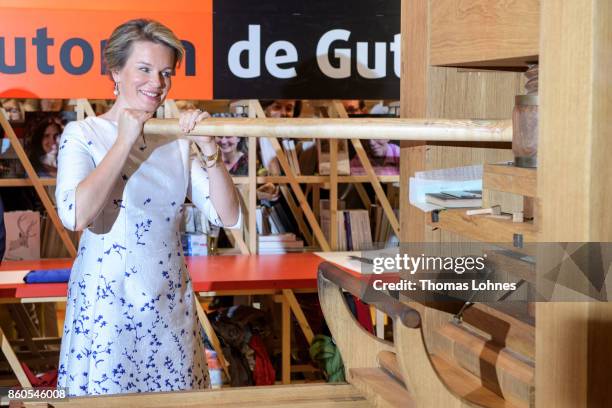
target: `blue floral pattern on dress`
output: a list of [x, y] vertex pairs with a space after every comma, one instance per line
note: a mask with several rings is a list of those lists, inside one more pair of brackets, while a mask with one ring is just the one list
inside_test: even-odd
[[[68, 286], [68, 297], [58, 373], [58, 387], [68, 387], [68, 395], [82, 395], [199, 389], [208, 387], [208, 373], [191, 283], [183, 258], [178, 233], [181, 205], [187, 195], [217, 226], [221, 224], [209, 198], [209, 189], [207, 175], [189, 154], [189, 142], [184, 140], [168, 141], [147, 140], [146, 149], [133, 148], [103, 210], [82, 234]], [[64, 131], [60, 145], [56, 194], [59, 215], [67, 229], [75, 229], [75, 193], [77, 185], [99, 164], [116, 138], [116, 125], [103, 119], [94, 117], [69, 124]], [[241, 224], [241, 215], [236, 227]]]

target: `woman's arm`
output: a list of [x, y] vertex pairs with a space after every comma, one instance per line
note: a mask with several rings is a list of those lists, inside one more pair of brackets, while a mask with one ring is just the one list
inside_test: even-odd
[[[191, 200], [205, 210], [208, 205], [208, 199], [212, 204], [213, 209], [224, 227], [238, 226], [240, 218], [240, 207], [238, 195], [230, 175], [221, 159], [216, 142], [213, 137], [200, 137], [197, 143], [204, 156], [217, 156], [215, 161], [206, 163], [203, 159], [199, 160], [199, 166], [192, 166], [191, 177]], [[209, 113], [198, 110], [183, 112], [179, 119], [179, 124], [185, 133], [189, 133], [194, 127], [196, 122], [210, 117]]]
[[129, 155], [132, 146], [141, 133], [144, 122], [153, 115], [149, 112], [130, 110], [124, 110], [120, 115], [118, 126], [118, 135], [116, 141], [96, 168], [76, 186], [75, 201], [75, 230], [83, 230], [93, 222], [105, 205]]
[[[240, 211], [238, 196], [233, 181], [222, 160], [219, 153], [219, 156], [214, 164], [208, 162], [206, 169], [208, 175], [210, 187], [210, 198], [215, 209], [224, 226], [234, 226], [238, 221]], [[214, 155], [217, 149], [215, 140], [208, 142], [204, 142], [198, 143], [204, 155], [208, 156]]]

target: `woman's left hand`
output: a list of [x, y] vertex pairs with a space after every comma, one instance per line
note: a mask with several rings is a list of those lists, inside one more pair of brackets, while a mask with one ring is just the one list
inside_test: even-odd
[[[198, 109], [193, 110], [188, 110], [181, 112], [179, 119], [179, 125], [182, 131], [187, 134], [193, 130], [197, 122], [205, 119], [210, 117], [210, 114], [208, 112]], [[198, 136], [197, 140], [198, 144], [205, 143], [203, 144], [214, 143], [214, 137], [210, 136]]]

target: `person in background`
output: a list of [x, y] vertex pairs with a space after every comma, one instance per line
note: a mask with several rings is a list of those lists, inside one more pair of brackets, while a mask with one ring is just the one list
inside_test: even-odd
[[[397, 144], [391, 143], [390, 139], [371, 139], [364, 141], [363, 145], [371, 164], [374, 168], [376, 174], [383, 175], [395, 175], [399, 174], [399, 167], [400, 149]], [[358, 156], [356, 155], [350, 160], [351, 175], [366, 175], [365, 171]]]
[[41, 120], [33, 129], [31, 137], [31, 143], [28, 156], [34, 168], [39, 176], [44, 177], [55, 177], [57, 173], [57, 164], [58, 142], [63, 130], [63, 126], [59, 118], [48, 117]]
[[36, 112], [41, 110], [40, 105], [40, 100], [38, 99], [24, 99], [22, 102], [23, 112]]
[[1, 104], [3, 109], [5, 110], [8, 116], [8, 120], [11, 122], [17, 122], [23, 120], [23, 109], [21, 103], [15, 99], [4, 99]]
[[220, 148], [223, 162], [231, 175], [242, 176], [248, 176], [248, 156], [246, 152], [246, 139], [244, 138], [232, 136], [226, 136], [224, 137], [216, 137], [216, 143]]
[[[260, 103], [267, 117], [274, 118], [286, 118], [299, 117], [301, 112], [302, 104], [300, 100], [262, 100]], [[275, 152], [270, 141], [266, 138], [259, 138], [260, 152], [262, 163], [267, 170], [269, 175], [276, 176], [281, 174], [281, 167]]]
[[347, 113], [347, 114], [351, 115], [366, 114], [368, 113], [365, 102], [364, 100], [343, 100], [342, 103]]
[[46, 112], [59, 112], [64, 110], [65, 106], [64, 100], [62, 99], [41, 99], [40, 104], [41, 111]]

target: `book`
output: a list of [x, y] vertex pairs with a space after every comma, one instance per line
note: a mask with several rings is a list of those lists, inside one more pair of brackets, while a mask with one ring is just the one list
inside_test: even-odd
[[438, 193], [426, 193], [426, 202], [432, 204], [447, 208], [482, 207], [482, 195], [481, 191], [475, 190], [468, 190], [466, 191], [446, 191]]

